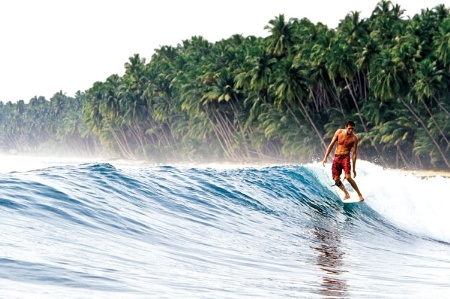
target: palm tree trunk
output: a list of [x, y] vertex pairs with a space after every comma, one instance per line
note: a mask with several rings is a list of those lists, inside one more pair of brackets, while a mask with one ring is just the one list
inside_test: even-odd
[[424, 106], [426, 111], [427, 111], [430, 117], [430, 118], [436, 127], [439, 131], [442, 137], [443, 137], [447, 144], [447, 148], [450, 144], [449, 141], [444, 133], [441, 129], [439, 125], [437, 124], [435, 119], [433, 115], [429, 109], [429, 108], [424, 101], [421, 101]]
[[[244, 126], [238, 117], [238, 109], [232, 100], [230, 104], [230, 105], [234, 114], [234, 118], [236, 121], [238, 130], [240, 133], [242, 137], [242, 143], [243, 149], [246, 153], [244, 155], [248, 158], [250, 158], [250, 152], [246, 136], [247, 136]], [[236, 103], [239, 103], [239, 101], [236, 95], [237, 94], [233, 94]], [[238, 107], [241, 109], [242, 111], [242, 107]]]
[[[122, 154], [124, 158], [130, 158], [133, 156], [130, 149], [128, 148], [127, 144], [124, 144], [123, 143], [115, 131], [110, 125], [109, 128], [109, 129], [114, 139], [119, 147], [119, 149]], [[126, 143], [126, 141], [124, 142]], [[123, 136], [123, 133], [122, 134]]]
[[313, 129], [317, 135], [321, 144], [322, 144], [324, 152], [322, 153], [325, 154], [327, 147], [322, 136], [316, 126], [314, 122], [311, 118], [306, 108], [301, 100], [301, 99], [297, 93], [296, 91], [295, 94], [295, 95], [299, 103], [302, 110], [302, 113], [304, 116], [306, 118], [313, 128]]
[[237, 154], [235, 149], [233, 149], [233, 125], [229, 120], [229, 119], [225, 117], [219, 112], [218, 113], [216, 109], [214, 109], [214, 116], [216, 120], [219, 125], [218, 128], [220, 129], [221, 135], [222, 136], [226, 146], [228, 148], [229, 156], [233, 159], [237, 160], [239, 158]]
[[433, 97], [433, 98], [441, 109], [443, 110], [441, 111], [444, 111], [447, 116], [450, 116], [450, 112], [447, 110], [446, 109], [442, 104], [436, 97]]
[[341, 100], [340, 99], [339, 95], [337, 91], [338, 90], [337, 88], [335, 79], [332, 79], [333, 87], [335, 88], [330, 88], [330, 90], [336, 103], [338, 104], [339, 108], [340, 111], [343, 117], [345, 117], [345, 115]]
[[[397, 154], [398, 152], [397, 156], [401, 156], [400, 157], [402, 160], [404, 164], [405, 165], [409, 165], [412, 163], [408, 161], [407, 161], [406, 157], [399, 145], [397, 145]], [[397, 168], [399, 168], [398, 162], [397, 160]], [[398, 158], [396, 159], [398, 160]]]
[[132, 133], [134, 135], [136, 140], [140, 146], [146, 160], [148, 159], [147, 154], [145, 149], [145, 145], [143, 140], [144, 138], [142, 135], [141, 131], [140, 133], [140, 127], [138, 124], [137, 120], [136, 119], [132, 122], [134, 122], [134, 125], [133, 126], [129, 126]]
[[[229, 148], [227, 143], [223, 138], [223, 133], [220, 132], [219, 126], [215, 124], [215, 123], [211, 118], [211, 116], [207, 113], [205, 113], [207, 117], [215, 135], [218, 141], [220, 146], [226, 155], [230, 157], [231, 159], [232, 154]], [[214, 115], [214, 111], [213, 113], [214, 117], [217, 121], [217, 117]]]

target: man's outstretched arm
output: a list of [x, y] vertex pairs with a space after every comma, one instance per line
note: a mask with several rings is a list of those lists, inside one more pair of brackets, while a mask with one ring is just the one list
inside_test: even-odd
[[329, 155], [334, 146], [334, 145], [337, 141], [338, 137], [338, 134], [339, 130], [337, 130], [333, 137], [333, 138], [330, 143], [327, 149], [325, 156], [323, 160], [323, 165], [324, 167], [326, 163]]
[[353, 172], [353, 176], [356, 177], [356, 168], [357, 152], [358, 144], [358, 140], [357, 138], [354, 145], [354, 149], [352, 155], [352, 164]]

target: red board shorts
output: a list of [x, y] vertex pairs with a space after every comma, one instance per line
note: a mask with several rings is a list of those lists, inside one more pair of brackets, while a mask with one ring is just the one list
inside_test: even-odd
[[340, 177], [343, 169], [344, 171], [345, 175], [350, 174], [351, 169], [350, 158], [350, 154], [344, 154], [342, 155], [335, 155], [335, 156], [332, 163], [332, 175], [333, 179], [336, 177]]

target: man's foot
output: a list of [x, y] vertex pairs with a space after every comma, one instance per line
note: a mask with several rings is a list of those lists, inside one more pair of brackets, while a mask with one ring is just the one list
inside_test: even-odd
[[364, 201], [364, 199], [362, 195], [360, 193], [359, 196], [360, 201]]
[[350, 199], [350, 195], [348, 192], [346, 195], [345, 193], [344, 200]]

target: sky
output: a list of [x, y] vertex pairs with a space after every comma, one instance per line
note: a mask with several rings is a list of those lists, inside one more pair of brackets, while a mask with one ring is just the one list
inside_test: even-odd
[[[307, 18], [314, 23], [322, 22], [332, 28], [336, 28], [341, 20], [352, 11], [360, 11], [362, 19], [369, 17], [379, 2], [378, 0], [229, 0], [225, 1], [201, 0], [50, 0], [16, 0], [0, 2], [0, 99], [3, 103], [21, 100], [27, 102], [35, 96], [43, 96], [48, 100], [56, 93], [61, 91], [68, 96], [74, 96], [77, 91], [83, 92], [91, 87], [97, 81], [104, 81], [112, 74], [124, 75], [124, 65], [133, 54], [138, 54], [148, 62], [155, 49], [168, 45], [174, 46], [194, 36], [201, 36], [210, 42], [215, 42], [236, 35], [265, 37], [270, 33], [264, 29], [268, 22], [283, 13], [286, 19], [293, 18]], [[425, 8], [433, 8], [440, 3], [450, 7], [450, 0], [429, 0], [425, 1], [391, 0], [405, 10], [404, 17], [411, 17]]]

